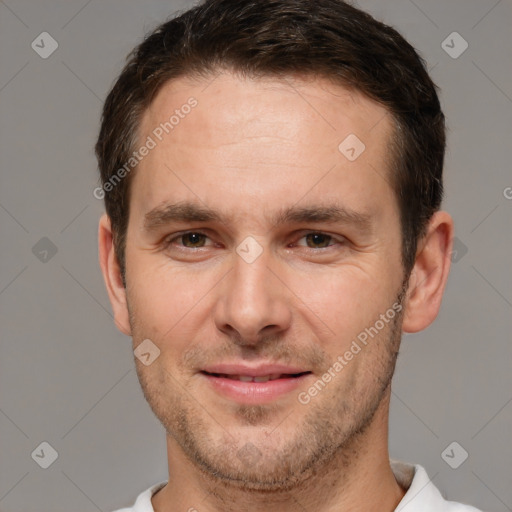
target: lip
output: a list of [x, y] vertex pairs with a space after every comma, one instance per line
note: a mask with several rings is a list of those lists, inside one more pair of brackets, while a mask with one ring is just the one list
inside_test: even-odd
[[308, 370], [303, 368], [284, 365], [283, 364], [263, 363], [251, 366], [239, 364], [222, 363], [215, 365], [209, 366], [202, 369], [205, 372], [210, 373], [234, 375], [244, 375], [254, 377], [276, 374], [295, 374], [307, 372]]
[[[220, 364], [207, 367], [200, 374], [215, 392], [225, 398], [244, 404], [264, 404], [273, 402], [285, 396], [303, 386], [306, 379], [313, 375], [310, 371], [296, 367], [274, 364], [267, 364], [250, 367], [246, 365], [232, 364]], [[255, 377], [277, 374], [302, 374], [296, 377], [289, 376], [265, 382], [247, 382], [231, 379], [219, 374], [232, 375], [241, 375]]]

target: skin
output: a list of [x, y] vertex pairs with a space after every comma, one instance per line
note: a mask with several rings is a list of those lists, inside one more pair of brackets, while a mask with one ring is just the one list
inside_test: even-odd
[[[225, 71], [212, 81], [178, 78], [163, 87], [144, 116], [140, 132], [141, 142], [192, 95], [199, 103], [140, 163], [133, 178], [126, 251], [126, 290], [122, 285], [109, 219], [105, 214], [99, 224], [100, 262], [118, 329], [132, 338], [134, 349], [147, 337], [160, 349], [160, 356], [148, 367], [135, 359], [139, 379], [150, 406], [166, 429], [170, 482], [152, 498], [155, 512], [196, 510], [203, 512], [244, 510], [250, 512], [312, 510], [318, 511], [393, 511], [405, 493], [392, 474], [387, 446], [390, 385], [402, 332], [416, 332], [426, 328], [437, 316], [449, 272], [454, 220], [445, 212], [435, 212], [418, 247], [415, 265], [409, 277], [401, 267], [401, 244], [398, 206], [387, 178], [388, 142], [393, 127], [385, 108], [360, 94], [320, 79], [243, 79]], [[209, 363], [267, 360], [292, 364], [313, 372], [298, 389], [267, 404], [243, 405], [216, 393], [199, 371]], [[368, 231], [351, 224], [319, 222], [275, 224], [270, 220], [280, 208], [291, 206], [323, 206], [335, 203], [372, 216]], [[349, 347], [355, 338], [400, 300], [404, 308], [307, 404], [299, 403], [297, 393], [308, 390]], [[150, 233], [144, 229], [144, 215], [158, 205], [186, 200], [222, 212], [223, 222], [171, 222]], [[352, 132], [363, 141], [367, 149], [351, 163], [337, 147]], [[249, 235], [259, 243], [264, 252], [250, 265], [236, 253], [237, 246]], [[186, 230], [202, 233], [207, 237], [178, 238]], [[311, 232], [332, 236], [311, 239]]]

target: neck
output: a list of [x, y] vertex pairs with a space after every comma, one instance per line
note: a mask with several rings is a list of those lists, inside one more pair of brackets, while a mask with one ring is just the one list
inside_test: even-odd
[[295, 488], [281, 492], [256, 491], [244, 489], [242, 485], [222, 481], [196, 467], [185, 455], [171, 435], [167, 437], [170, 482], [153, 497], [152, 501], [155, 512], [172, 512], [180, 510], [207, 512], [234, 512], [242, 509], [248, 512], [267, 512], [271, 511], [288, 512], [299, 510], [314, 510], [318, 512], [339, 512], [343, 510], [354, 512], [393, 512], [405, 493], [396, 481], [391, 469], [387, 444], [388, 430], [389, 393], [381, 403], [370, 425], [355, 439], [351, 445], [340, 450], [325, 464], [311, 469]]

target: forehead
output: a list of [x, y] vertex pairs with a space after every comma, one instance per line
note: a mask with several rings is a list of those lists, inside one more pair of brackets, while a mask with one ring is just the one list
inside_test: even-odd
[[132, 199], [136, 211], [142, 214], [159, 204], [171, 201], [199, 201], [211, 207], [222, 205], [225, 211], [235, 211], [243, 206], [260, 207], [264, 201], [266, 211], [274, 205], [276, 211], [282, 209], [283, 203], [295, 203], [304, 195], [314, 203], [320, 196], [326, 200], [343, 199], [342, 204], [355, 211], [375, 209], [379, 200], [390, 201], [392, 190], [387, 176], [389, 157], [388, 142], [393, 129], [391, 117], [384, 107], [363, 95], [322, 79], [300, 79], [296, 77], [255, 79], [242, 78], [227, 72], [209, 79], [193, 80], [187, 77], [171, 81], [162, 88], [143, 116], [139, 133], [141, 145], [150, 137], [155, 142], [154, 147], [140, 162], [135, 173]]
[[[391, 132], [391, 119], [386, 108], [359, 92], [331, 82], [327, 79], [297, 76], [252, 78], [242, 77], [229, 72], [224, 72], [208, 78], [183, 77], [170, 81], [162, 87], [144, 114], [140, 130], [141, 136], [150, 133], [163, 122], [169, 121], [173, 113], [180, 116], [179, 124], [173, 119], [172, 133], [174, 138], [180, 138], [178, 126], [183, 120], [179, 112], [193, 96], [198, 103], [188, 123], [203, 128], [197, 137], [207, 136], [210, 143], [215, 144], [218, 138], [223, 144], [228, 134], [238, 137], [250, 129], [253, 135], [270, 135], [274, 133], [295, 138], [301, 135], [308, 135], [304, 130], [305, 126], [298, 121], [307, 121], [312, 131], [318, 132], [328, 143], [340, 137], [348, 127], [357, 129], [361, 135], [369, 139], [374, 128], [379, 123], [381, 131]], [[206, 141], [198, 139], [202, 144]]]

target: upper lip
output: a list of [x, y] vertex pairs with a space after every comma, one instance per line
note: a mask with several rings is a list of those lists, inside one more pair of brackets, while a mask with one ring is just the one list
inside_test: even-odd
[[295, 374], [304, 373], [310, 371], [303, 368], [285, 365], [281, 364], [261, 363], [257, 365], [251, 366], [240, 364], [219, 363], [221, 364], [211, 365], [204, 368], [201, 370], [208, 373], [235, 375], [239, 375], [257, 377], [275, 374]]

